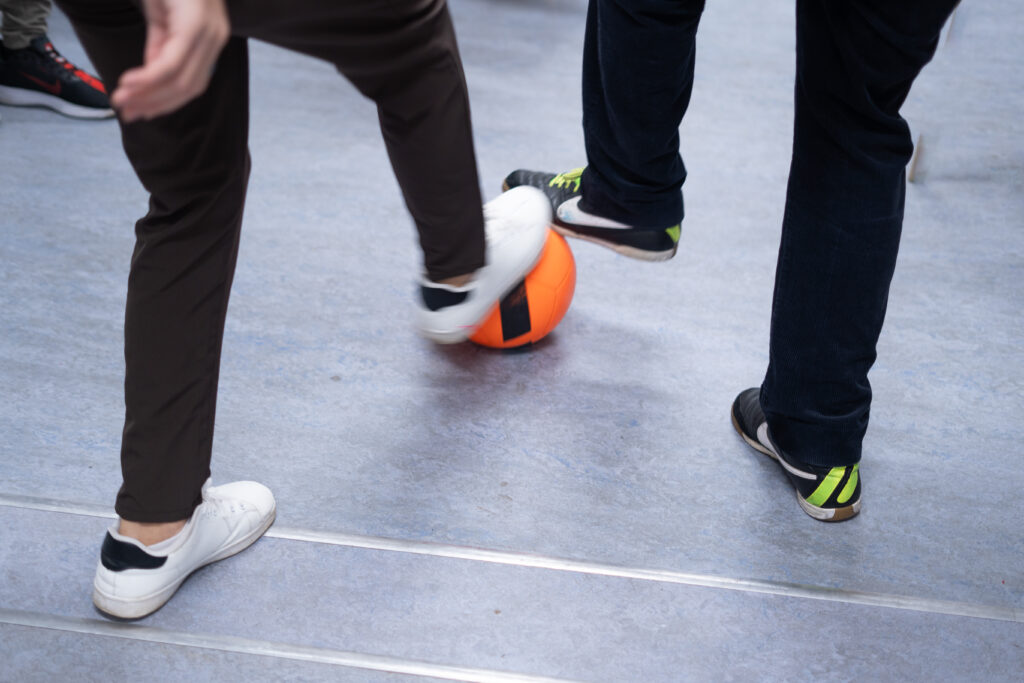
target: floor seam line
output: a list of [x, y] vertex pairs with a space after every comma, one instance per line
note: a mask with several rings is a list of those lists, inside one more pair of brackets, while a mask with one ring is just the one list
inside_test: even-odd
[[[1024, 623], [1024, 608], [988, 605], [828, 587], [757, 579], [740, 579], [672, 570], [642, 568], [516, 552], [428, 542], [303, 529], [274, 525], [266, 532], [266, 537], [301, 542], [456, 559], [486, 563], [673, 584], [885, 608], [944, 615]], [[6, 507], [114, 519], [114, 514], [97, 505], [67, 503], [58, 500], [18, 496], [0, 493], [0, 507]]]
[[569, 683], [569, 679], [562, 679], [481, 668], [439, 664], [384, 655], [375, 655], [329, 648], [291, 644], [251, 638], [218, 634], [199, 634], [144, 625], [26, 611], [0, 607], [0, 624], [4, 624], [105, 637], [110, 637], [175, 646], [211, 650], [253, 656], [263, 656], [385, 672], [461, 681], [486, 681], [496, 683]]

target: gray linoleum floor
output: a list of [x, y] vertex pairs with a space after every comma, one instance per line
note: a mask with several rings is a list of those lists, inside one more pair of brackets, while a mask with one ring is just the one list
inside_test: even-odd
[[[802, 514], [780, 470], [736, 438], [727, 415], [735, 392], [758, 383], [765, 368], [771, 292], [790, 145], [793, 38], [792, 1], [710, 3], [699, 36], [697, 85], [681, 137], [690, 175], [681, 253], [665, 265], [639, 263], [574, 242], [579, 274], [574, 304], [557, 332], [530, 353], [508, 355], [473, 347], [437, 348], [415, 336], [410, 317], [419, 253], [380, 140], [374, 109], [328, 66], [260, 44], [252, 44], [252, 183], [225, 342], [214, 461], [215, 483], [249, 477], [269, 484], [279, 499], [278, 525], [249, 552], [198, 572], [162, 611], [136, 625], [111, 624], [91, 610], [89, 582], [119, 479], [117, 457], [122, 414], [122, 317], [133, 224], [146, 200], [120, 150], [116, 124], [75, 122], [41, 110], [0, 111], [0, 681], [97, 680], [535, 680], [546, 677], [603, 681], [749, 680], [1018, 680], [1024, 667], [1024, 344], [1024, 91], [1021, 4], [980, 0], [966, 4], [904, 110], [924, 149], [908, 194], [903, 245], [872, 381], [876, 398], [864, 451], [865, 503], [859, 519], [830, 527]], [[583, 0], [454, 0], [452, 5], [467, 70], [484, 195], [496, 195], [505, 172], [517, 167], [564, 170], [583, 163], [579, 94]], [[65, 19], [57, 15], [50, 31], [60, 50], [85, 61]]]

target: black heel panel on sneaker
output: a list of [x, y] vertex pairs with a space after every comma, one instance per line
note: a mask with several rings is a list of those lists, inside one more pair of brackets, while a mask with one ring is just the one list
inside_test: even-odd
[[743, 434], [754, 441], [758, 441], [757, 432], [758, 426], [766, 420], [761, 409], [759, 400], [760, 388], [750, 388], [740, 393], [735, 400], [732, 409], [734, 419]]
[[155, 569], [164, 565], [167, 558], [150, 555], [135, 545], [114, 539], [108, 531], [103, 542], [101, 550], [101, 561], [104, 567], [115, 572], [131, 569]]
[[425, 285], [421, 285], [421, 297], [426, 308], [432, 312], [445, 308], [463, 303], [468, 296], [468, 291], [456, 292], [438, 287], [430, 287]]

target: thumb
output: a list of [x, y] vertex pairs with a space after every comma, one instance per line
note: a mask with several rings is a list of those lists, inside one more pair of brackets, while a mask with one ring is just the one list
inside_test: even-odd
[[143, 0], [143, 9], [146, 20], [147, 29], [144, 53], [144, 63], [148, 63], [154, 60], [162, 49], [167, 40], [168, 34], [168, 9], [165, 4], [165, 0]]
[[168, 33], [165, 26], [150, 25], [147, 29], [147, 33], [145, 45], [143, 63], [147, 64], [155, 61], [166, 44], [168, 37]]

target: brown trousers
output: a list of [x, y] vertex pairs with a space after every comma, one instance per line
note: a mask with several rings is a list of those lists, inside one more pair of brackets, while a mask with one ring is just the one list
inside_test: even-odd
[[[248, 38], [258, 39], [329, 61], [378, 107], [380, 124], [393, 169], [419, 233], [427, 274], [436, 280], [470, 272], [484, 265], [483, 219], [464, 74], [445, 0], [228, 0], [233, 35], [220, 57], [207, 92], [178, 111], [155, 120], [121, 125], [124, 150], [150, 197], [148, 214], [136, 223], [137, 240], [131, 263], [125, 320], [126, 412], [121, 455], [123, 482], [115, 509], [124, 520], [161, 523], [188, 517], [201, 500], [201, 486], [209, 475], [222, 335], [236, 259], [250, 162], [248, 151]], [[124, 71], [141, 63], [146, 33], [144, 17], [132, 0], [59, 0], [94, 65], [112, 91]]]

